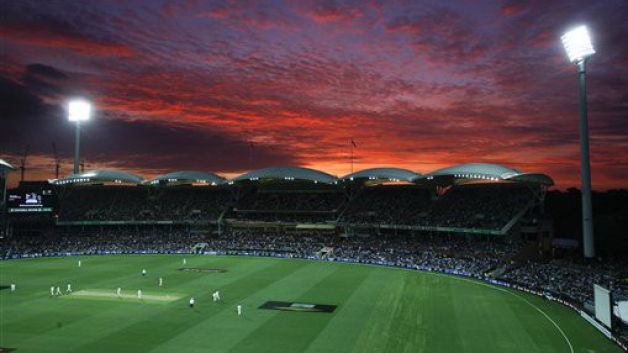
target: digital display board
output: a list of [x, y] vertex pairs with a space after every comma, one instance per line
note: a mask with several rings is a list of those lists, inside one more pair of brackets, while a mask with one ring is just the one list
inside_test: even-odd
[[58, 200], [57, 196], [53, 188], [48, 184], [42, 184], [38, 185], [19, 186], [21, 187], [9, 191], [7, 197], [7, 211], [10, 213], [26, 213], [49, 212], [53, 212], [57, 209]]

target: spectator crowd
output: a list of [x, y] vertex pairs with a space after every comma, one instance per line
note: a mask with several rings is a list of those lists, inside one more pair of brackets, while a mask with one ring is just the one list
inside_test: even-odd
[[479, 184], [452, 188], [442, 196], [436, 197], [427, 190], [419, 188], [410, 189], [402, 188], [378, 188], [364, 189], [350, 204], [342, 219], [345, 223], [372, 224], [388, 224], [418, 226], [487, 229], [500, 230], [532, 201], [532, 193], [525, 186], [517, 185]]
[[63, 190], [60, 194], [59, 220], [64, 222], [81, 221], [105, 222], [110, 221], [141, 221], [148, 222], [171, 221], [180, 223], [217, 222], [221, 216], [230, 220], [245, 221], [321, 223], [330, 222], [368, 226], [391, 225], [500, 230], [520, 212], [530, 205], [533, 198], [531, 192], [527, 187], [518, 185], [480, 184], [457, 186], [438, 196], [425, 187], [405, 186], [389, 186], [363, 187], [353, 194], [347, 194], [339, 189], [247, 191], [238, 196], [227, 189], [218, 187], [166, 187], [162, 188], [111, 186], [79, 186]]
[[236, 255], [279, 256], [303, 258], [313, 258], [324, 246], [333, 248], [332, 258], [362, 263], [373, 263], [435, 271], [454, 272], [477, 277], [501, 279], [537, 291], [546, 292], [580, 303], [593, 301], [593, 283], [604, 285], [621, 295], [626, 295], [622, 281], [628, 278], [628, 267], [625, 262], [578, 264], [571, 262], [555, 260], [547, 263], [515, 261], [516, 256], [526, 244], [522, 241], [488, 240], [484, 237], [467, 235], [430, 234], [426, 233], [394, 235], [350, 236], [318, 231], [285, 231], [265, 232], [254, 230], [231, 230], [218, 235], [192, 231], [184, 227], [66, 227], [53, 229], [50, 233], [37, 236], [14, 236], [2, 239], [0, 257], [5, 258], [18, 257], [24, 255], [51, 256], [67, 253], [84, 253], [88, 254], [153, 252], [166, 253], [190, 252], [198, 244], [204, 244], [203, 251]]

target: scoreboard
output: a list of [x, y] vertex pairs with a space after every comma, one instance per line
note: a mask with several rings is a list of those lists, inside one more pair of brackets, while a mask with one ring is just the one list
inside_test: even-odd
[[48, 213], [56, 210], [58, 203], [58, 198], [54, 189], [50, 184], [41, 182], [43, 183], [35, 183], [23, 184], [16, 189], [9, 190], [7, 197], [7, 209], [8, 213], [40, 213], [44, 212]]

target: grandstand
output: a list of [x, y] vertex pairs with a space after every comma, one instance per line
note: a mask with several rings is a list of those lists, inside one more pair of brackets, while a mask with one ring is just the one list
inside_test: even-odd
[[227, 180], [214, 174], [192, 171], [174, 172], [146, 181], [140, 177], [117, 171], [89, 171], [51, 182], [57, 186], [60, 202], [58, 221], [60, 225], [87, 224], [101, 225], [128, 221], [135, 224], [218, 224], [222, 226], [263, 223], [284, 226], [293, 225], [321, 224], [343, 228], [392, 228], [452, 232], [485, 232], [489, 234], [507, 234], [527, 212], [541, 209], [544, 193], [553, 183], [550, 177], [542, 174], [525, 173], [501, 166], [486, 164], [466, 164], [443, 169], [425, 175], [398, 168], [380, 168], [368, 169], [337, 178], [323, 172], [301, 167], [278, 167], [261, 169]]

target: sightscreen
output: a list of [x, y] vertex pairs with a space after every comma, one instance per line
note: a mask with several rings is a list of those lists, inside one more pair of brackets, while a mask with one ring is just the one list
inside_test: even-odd
[[612, 303], [611, 298], [610, 291], [596, 284], [594, 286], [595, 312], [595, 318], [609, 328], [611, 328], [612, 324]]

